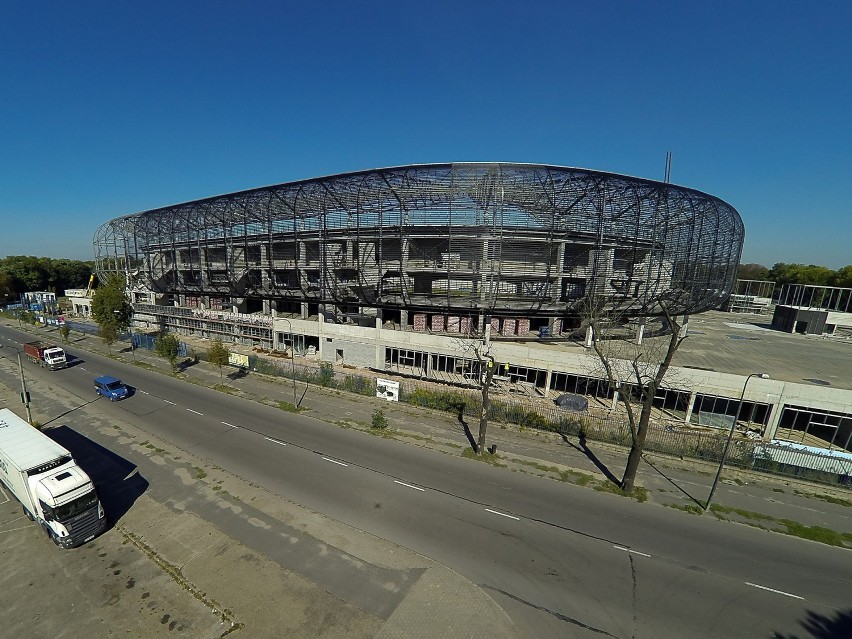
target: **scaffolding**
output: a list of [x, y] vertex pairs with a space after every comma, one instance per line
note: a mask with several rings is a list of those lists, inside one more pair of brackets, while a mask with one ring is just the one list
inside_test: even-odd
[[373, 309], [437, 312], [463, 317], [575, 318], [584, 299], [591, 293], [617, 304], [625, 316], [655, 315], [662, 299], [674, 314], [694, 313], [722, 306], [732, 292], [744, 237], [743, 222], [735, 209], [715, 196], [672, 184], [583, 169], [530, 164], [454, 163], [405, 166], [342, 174], [243, 191], [127, 215], [105, 222], [94, 235], [96, 270], [101, 278], [117, 272], [125, 276], [131, 289], [146, 291], [159, 298], [226, 299], [233, 309], [251, 313], [271, 307], [291, 310], [300, 303], [327, 306], [342, 314]]

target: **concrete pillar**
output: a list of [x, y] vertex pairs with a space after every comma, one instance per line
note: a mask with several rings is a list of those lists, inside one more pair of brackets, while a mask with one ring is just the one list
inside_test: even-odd
[[325, 345], [324, 328], [325, 319], [322, 313], [318, 313], [318, 343], [319, 341], [318, 350], [319, 360], [324, 362], [324, 349]]
[[584, 346], [586, 348], [591, 348], [593, 344], [594, 334], [593, 328], [590, 324], [587, 328]]
[[545, 396], [547, 396], [549, 392], [552, 379], [552, 375], [553, 371], [549, 368], [546, 372], [545, 389], [544, 387], [545, 392]]
[[400, 322], [402, 330], [407, 330], [408, 322], [408, 311], [404, 309], [400, 311]]
[[309, 306], [307, 302], [302, 302], [301, 304], [300, 313], [301, 319], [308, 319], [309, 317]]
[[688, 334], [688, 330], [689, 314], [684, 314], [682, 322], [680, 332], [680, 337], [686, 337]]
[[688, 402], [684, 423], [689, 424], [692, 416], [695, 402], [698, 393], [694, 390], [690, 392], [690, 396]]
[[384, 349], [382, 335], [382, 323], [383, 325], [380, 308], [375, 319], [374, 329], [375, 357], [375, 361], [374, 365], [377, 370], [383, 370], [385, 365], [384, 358]]
[[642, 318], [637, 328], [636, 343], [637, 345], [641, 345], [643, 341], [646, 323], [645, 318]]
[[780, 421], [783, 413], [784, 405], [783, 397], [787, 382], [783, 382], [780, 394], [767, 393], [767, 400], [770, 406], [770, 418], [764, 430], [763, 439], [768, 441], [775, 438]]
[[610, 412], [612, 412], [616, 410], [620, 396], [620, 395], [619, 391], [615, 391], [613, 394], [612, 402], [611, 403]]

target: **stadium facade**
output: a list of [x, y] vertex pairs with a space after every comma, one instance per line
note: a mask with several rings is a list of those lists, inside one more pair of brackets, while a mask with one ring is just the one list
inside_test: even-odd
[[126, 274], [132, 286], [181, 307], [226, 310], [247, 314], [279, 312], [318, 315], [336, 323], [373, 314], [406, 327], [413, 324], [413, 313], [444, 317], [465, 334], [481, 333], [485, 317], [514, 320], [515, 335], [546, 326], [556, 335], [575, 324], [579, 307], [590, 293], [617, 302], [625, 315], [653, 315], [661, 298], [668, 298], [673, 314], [698, 312], [719, 306], [731, 294], [744, 236], [743, 222], [732, 206], [708, 194], [664, 183], [580, 169], [526, 164], [463, 164], [417, 165], [358, 172], [255, 189], [128, 215], [105, 223], [95, 234], [95, 251], [99, 275], [115, 270]]

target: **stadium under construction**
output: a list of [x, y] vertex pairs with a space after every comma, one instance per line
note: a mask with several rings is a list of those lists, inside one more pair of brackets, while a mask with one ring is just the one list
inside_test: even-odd
[[[626, 331], [652, 326], [648, 339], [667, 328], [660, 319], [663, 303], [670, 314], [695, 319], [727, 302], [734, 287], [745, 230], [737, 210], [714, 196], [673, 184], [583, 169], [530, 164], [456, 163], [403, 166], [342, 174], [248, 190], [121, 216], [102, 224], [93, 238], [99, 279], [117, 272], [126, 278], [137, 330], [172, 332], [279, 351], [322, 361], [449, 383], [475, 385], [480, 367], [468, 345], [487, 341], [500, 367], [502, 390], [545, 398], [564, 392], [580, 393], [603, 403], [616, 403], [584, 334], [583, 306], [592, 295], [617, 309]], [[734, 416], [769, 439], [785, 427], [795, 430], [802, 419], [832, 429], [832, 444], [848, 450], [852, 433], [852, 388], [847, 380], [833, 386], [786, 379], [781, 371], [743, 386], [752, 369], [712, 370], [681, 357], [659, 398], [659, 409], [677, 414], [687, 423], [711, 422], [713, 414]]]

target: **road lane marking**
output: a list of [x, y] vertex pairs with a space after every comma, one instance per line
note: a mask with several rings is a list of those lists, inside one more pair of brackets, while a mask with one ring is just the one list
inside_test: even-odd
[[203, 416], [203, 414], [199, 412], [192, 409], [185, 409], [189, 412], [191, 412], [198, 415]]
[[749, 586], [768, 591], [785, 596], [800, 600], [804, 600], [804, 598], [800, 596], [782, 591], [771, 588], [757, 584], [749, 582], [745, 582], [746, 585]]
[[163, 399], [164, 402], [171, 405], [176, 405], [175, 403], [168, 400]]
[[229, 423], [222, 421], [221, 423], [230, 427], [233, 429], [238, 429], [241, 427], [233, 425]]
[[342, 466], [348, 466], [348, 464], [338, 461], [327, 457], [323, 457], [321, 458], [325, 460]]
[[614, 548], [623, 551], [633, 554], [635, 554], [646, 557], [651, 558], [652, 556], [648, 554], [617, 545], [613, 545]]
[[520, 521], [520, 518], [515, 516], [504, 513], [490, 509], [486, 508], [485, 510], [488, 512], [508, 518], [515, 520]]
[[274, 439], [268, 437], [264, 437], [265, 440], [284, 446], [288, 445], [284, 442]]
[[145, 391], [137, 389], [137, 390], [143, 394], [144, 394], [148, 395], [149, 393]]
[[409, 484], [396, 480], [394, 480], [394, 483], [423, 492], [425, 492], [425, 489]]

